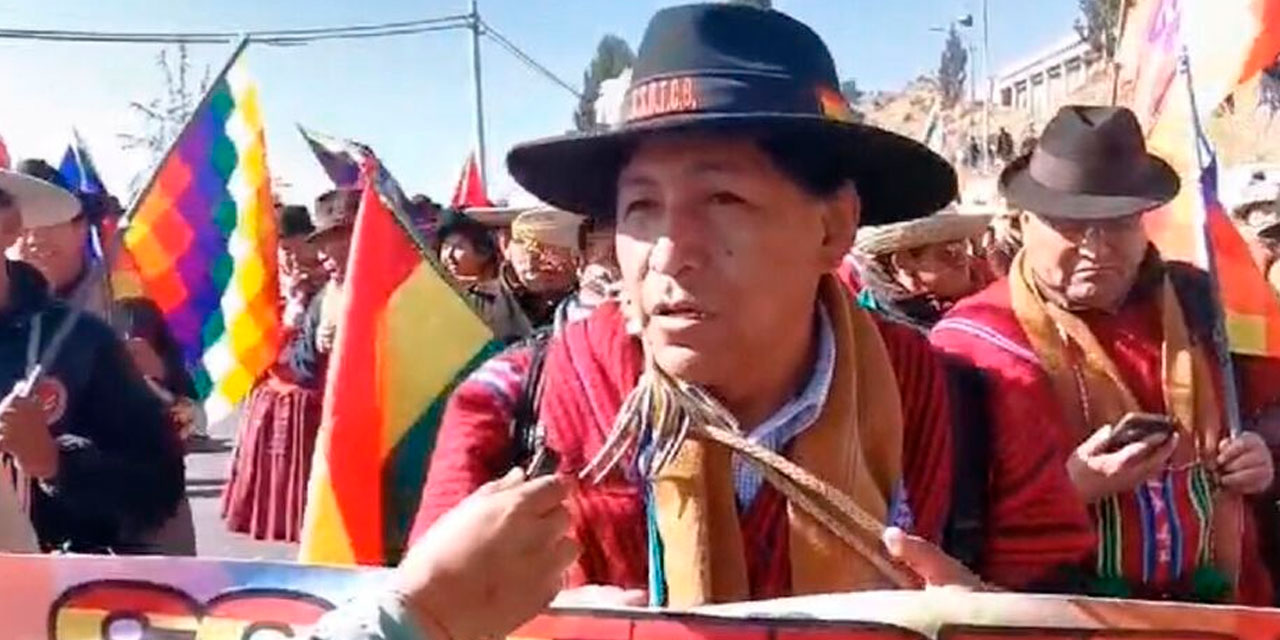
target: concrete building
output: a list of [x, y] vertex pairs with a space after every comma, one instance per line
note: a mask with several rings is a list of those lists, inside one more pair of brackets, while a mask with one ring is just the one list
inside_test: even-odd
[[1101, 57], [1090, 49], [1089, 44], [1073, 34], [1067, 38], [1002, 71], [994, 81], [993, 94], [995, 104], [1000, 107], [1022, 110], [1030, 114], [1034, 122], [1042, 123], [1054, 113], [1070, 92], [1084, 84], [1093, 70], [1102, 63]]

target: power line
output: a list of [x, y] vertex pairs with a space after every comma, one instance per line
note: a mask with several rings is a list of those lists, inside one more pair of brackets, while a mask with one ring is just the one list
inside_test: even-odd
[[299, 46], [322, 41], [351, 40], [390, 37], [469, 28], [476, 28], [530, 69], [581, 100], [582, 94], [579, 89], [547, 68], [486, 22], [467, 13], [427, 19], [346, 26], [263, 30], [243, 32], [221, 31], [155, 32], [52, 29], [0, 29], [0, 40], [24, 40], [54, 42], [138, 44], [221, 44], [237, 42], [243, 37], [253, 43], [274, 46]]
[[563, 88], [577, 98], [582, 99], [582, 92], [571, 84], [561, 78], [531, 57], [486, 22], [480, 21], [484, 34], [489, 36], [492, 40], [531, 69], [557, 85]]
[[148, 44], [212, 44], [233, 42], [244, 36], [254, 43], [281, 46], [295, 46], [319, 41], [373, 38], [406, 35], [465, 28], [469, 26], [469, 17], [464, 14], [430, 19], [332, 27], [282, 29], [241, 32], [212, 31], [194, 32], [119, 32], [76, 30], [0, 29], [0, 39], [71, 42]]

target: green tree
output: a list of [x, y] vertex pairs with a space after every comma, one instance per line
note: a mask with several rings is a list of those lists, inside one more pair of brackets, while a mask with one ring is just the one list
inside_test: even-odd
[[1093, 51], [1110, 60], [1114, 57], [1121, 36], [1120, 29], [1124, 13], [1131, 4], [1131, 0], [1078, 0], [1080, 15], [1073, 24], [1078, 35], [1089, 44]]
[[768, 10], [772, 9], [772, 0], [728, 0], [729, 3], [734, 4], [741, 4], [753, 6], [761, 9]]
[[634, 64], [635, 54], [625, 40], [615, 35], [609, 34], [604, 36], [598, 44], [595, 56], [590, 64], [584, 72], [582, 95], [573, 116], [575, 127], [580, 131], [591, 131], [599, 128], [596, 122], [595, 103], [599, 96], [599, 87], [602, 82], [617, 77]]
[[938, 82], [944, 108], [951, 108], [963, 98], [967, 79], [968, 53], [954, 24], [950, 28], [940, 60], [938, 75]]

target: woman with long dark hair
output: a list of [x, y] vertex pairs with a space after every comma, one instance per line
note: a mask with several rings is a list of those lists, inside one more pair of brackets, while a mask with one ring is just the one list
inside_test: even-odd
[[197, 400], [198, 394], [192, 378], [185, 368], [180, 347], [166, 324], [162, 311], [151, 299], [140, 297], [130, 297], [115, 301], [112, 317], [125, 341], [126, 348], [137, 367], [158, 397], [168, 409], [172, 422], [184, 442], [207, 437], [205, 416]]

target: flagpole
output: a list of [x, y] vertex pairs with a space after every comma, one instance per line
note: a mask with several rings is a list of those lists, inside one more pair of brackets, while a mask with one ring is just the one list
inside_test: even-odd
[[470, 0], [470, 15], [472, 77], [474, 94], [476, 149], [479, 173], [482, 185], [487, 184], [487, 160], [485, 136], [480, 38], [482, 26], [478, 9], [478, 0]]
[[[1243, 432], [1234, 364], [1231, 357], [1228, 338], [1224, 320], [1225, 315], [1215, 256], [1212, 246], [1207, 207], [1201, 187], [1201, 196], [1197, 200], [1197, 224], [1203, 261], [1209, 277], [1210, 299], [1213, 320], [1212, 329], [1213, 346], [1222, 376], [1222, 408], [1229, 434], [1235, 438]], [[1193, 126], [1192, 144], [1201, 180], [1206, 167], [1206, 159], [1211, 158], [1197, 105], [1188, 49], [1184, 44], [1179, 60], [1180, 70], [1184, 76]]]

